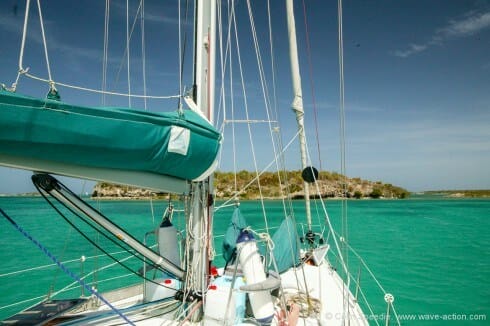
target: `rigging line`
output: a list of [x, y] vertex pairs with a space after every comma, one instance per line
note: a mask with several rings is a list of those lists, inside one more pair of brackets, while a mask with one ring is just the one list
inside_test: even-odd
[[[100, 246], [101, 245], [97, 244], [92, 240], [85, 234], [58, 209], [46, 196], [46, 195], [36, 184], [35, 186], [38, 191], [42, 196], [48, 203], [69, 225], [83, 236], [87, 241], [93, 245], [107, 256], [114, 260], [114, 261], [118, 262], [119, 260], [114, 257]], [[107, 239], [112, 242], [119, 247], [129, 253], [128, 249], [124, 247], [120, 244], [116, 242], [106, 234], [97, 229], [96, 227], [84, 219], [77, 213], [70, 208], [68, 208], [74, 215], [78, 217], [97, 232], [97, 234], [101, 234]], [[129, 271], [134, 272], [133, 270], [123, 264], [120, 264], [124, 267]], [[132, 256], [138, 258], [134, 253]]]
[[[93, 269], [94, 269], [93, 273], [89, 273], [89, 275], [91, 274], [93, 275], [92, 280], [92, 284], [97, 287], [99, 283], [99, 256], [103, 256], [101, 255], [96, 255], [100, 252], [97, 247], [93, 246], [95, 257], [96, 257], [93, 264]], [[100, 244], [100, 235], [98, 230], [94, 230], [94, 236], [95, 240], [94, 241], [98, 244]]]
[[[260, 177], [263, 173], [267, 171], [267, 169], [271, 167], [274, 163], [277, 158], [276, 157], [266, 166], [265, 166], [263, 170], [253, 179], [246, 185], [240, 189], [235, 196], [240, 194], [242, 193]], [[292, 137], [292, 138], [288, 144], [284, 147], [283, 152], [285, 152], [289, 147], [296, 139], [298, 137], [299, 131]], [[231, 198], [227, 200], [221, 205], [227, 205], [230, 201], [234, 200], [234, 198]], [[271, 230], [271, 227], [267, 228]]]
[[80, 277], [75, 274], [70, 270], [63, 264], [44, 246], [40, 242], [35, 239], [0, 208], [0, 212], [12, 225], [17, 230], [34, 244], [51, 260], [62, 270], [69, 276], [75, 280], [87, 290], [103, 302], [129, 324], [134, 325], [124, 314], [115, 307], [100, 294], [85, 283]]
[[[182, 88], [183, 88], [182, 75], [183, 65], [182, 44], [181, 27], [182, 29], [181, 16], [181, 0], [179, 0], [178, 3], [178, 38], [179, 40], [178, 45], [178, 49], [179, 71], [179, 93], [182, 97], [183, 93]], [[181, 110], [182, 100], [181, 96], [180, 98], [179, 96], [178, 103], [178, 109]]]
[[[218, 105], [217, 113], [215, 115], [215, 125], [220, 127], [218, 128], [223, 134], [224, 130], [223, 122], [219, 123], [221, 114], [223, 115], [222, 121], [226, 120], [226, 108], [225, 85], [225, 76], [227, 57], [223, 52], [223, 45], [224, 41], [223, 32], [223, 11], [221, 7], [221, 1], [219, 0], [217, 4], [217, 22], [218, 34], [217, 43], [219, 47], [220, 70], [221, 76], [220, 81]], [[228, 49], [229, 43], [226, 43], [226, 53], [228, 53]]]
[[267, 4], [268, 24], [269, 36], [270, 52], [271, 64], [272, 70], [272, 79], [273, 103], [272, 107], [274, 108], [275, 116], [275, 120], [279, 122], [279, 113], [277, 108], [276, 75], [276, 71], [274, 50], [272, 34], [272, 19], [270, 13], [271, 13], [270, 4], [270, 0], [267, 0]]
[[[106, 91], [78, 86], [63, 83], [59, 82], [56, 82], [56, 85], [73, 89], [96, 93], [117, 96], [123, 96], [127, 97], [130, 96], [134, 98], [138, 98], [159, 99], [170, 99], [177, 98], [181, 95], [156, 96], [148, 95], [142, 95], [130, 94], [108, 91]], [[43, 82], [49, 83], [49, 80], [36, 76], [26, 72], [22, 73], [22, 74], [29, 78]]]
[[[271, 105], [273, 109], [271, 115], [275, 117], [275, 122], [279, 121], [279, 112], [277, 106], [276, 77], [276, 72], [274, 48], [272, 33], [272, 22], [270, 5], [270, 1], [267, 0], [267, 8], [268, 24], [270, 51], [271, 64], [272, 78], [272, 93], [273, 91], [272, 101]], [[288, 214], [287, 206], [289, 207], [289, 215], [293, 216], [294, 212], [290, 199], [289, 187], [288, 183], [284, 156], [280, 156], [277, 165], [277, 174], [278, 178], [279, 188], [284, 195], [283, 184], [281, 176], [281, 170], [285, 175], [285, 180], [284, 180], [286, 191], [287, 196], [282, 196], [283, 209], [286, 217]], [[275, 144], [274, 135], [277, 139], [279, 150], [282, 148], [282, 139], [279, 128], [278, 126], [271, 131], [271, 137], [273, 137], [273, 144]], [[286, 203], [286, 199], [288, 199], [288, 206]], [[276, 150], [274, 146], [274, 151]]]
[[[370, 313], [369, 315], [365, 314], [365, 316], [375, 316], [375, 312], [374, 312], [372, 307], [367, 298], [363, 290], [359, 286], [359, 292], [360, 292], [363, 299], [364, 304], [366, 305]], [[376, 325], [380, 325], [377, 319], [378, 318], [373, 318]], [[358, 301], [359, 303], [359, 300]]]
[[[124, 262], [134, 257], [135, 256], [131, 255], [121, 259], [118, 261], [113, 262], [100, 268], [92, 271], [80, 278], [83, 279], [83, 280], [87, 278], [92, 275], [95, 275], [102, 271], [110, 268], [114, 266], [119, 264], [119, 261]], [[70, 290], [77, 283], [76, 281], [67, 285], [63, 288], [52, 294], [53, 297], [59, 294]], [[102, 279], [92, 283], [96, 284], [100, 283], [105, 282], [112, 279]], [[134, 275], [135, 274], [131, 273], [120, 277], [126, 277]]]
[[9, 308], [16, 306], [21, 305], [25, 303], [30, 302], [35, 300], [39, 300], [47, 297], [44, 295], [40, 295], [42, 296], [39, 296], [27, 299], [21, 301], [17, 301], [13, 303], [6, 305], [0, 307], [0, 311], [1, 310]]
[[[184, 33], [184, 37], [182, 53], [181, 55], [182, 59], [182, 63], [180, 67], [181, 71], [180, 73], [183, 77], [184, 73], [184, 68], [185, 56], [187, 51], [187, 47], [188, 41], [187, 42], [188, 34], [188, 28], [186, 28]], [[188, 23], [189, 17], [189, 5], [190, 5], [188, 0], [186, 0], [186, 4], [185, 17], [184, 26], [189, 26], [189, 21]], [[184, 93], [185, 89], [182, 85], [181, 89], [179, 100], [180, 102], [183, 95], [183, 91]], [[183, 84], [183, 79], [182, 82]]]
[[[332, 233], [332, 237], [334, 241], [335, 247], [338, 253], [340, 258], [340, 262], [344, 271], [345, 271], [346, 275], [349, 275], [349, 272], [341, 251], [341, 247], [338, 243], [337, 238], [335, 235], [335, 231], [333, 227], [328, 213], [324, 202], [323, 198], [320, 198], [320, 202], [323, 209], [323, 211], [325, 215], [325, 219], [328, 225], [329, 229]], [[318, 193], [319, 191], [319, 187], [318, 183], [315, 183]]]
[[[71, 235], [72, 231], [71, 228], [68, 228], [68, 231], [65, 237], [65, 241], [62, 252], [60, 258], [60, 260], [63, 260], [63, 256], [67, 253], [66, 252], [68, 245], [69, 239]], [[55, 287], [59, 273], [59, 269], [58, 268], [54, 274], [53, 279], [51, 283], [49, 288], [47, 297], [50, 298], [52, 294], [52, 292]]]
[[383, 293], [384, 294], [386, 294], [387, 293], [385, 289], [383, 288], [381, 284], [378, 280], [375, 275], [369, 267], [363, 258], [357, 252], [353, 247], [348, 244], [346, 244], [347, 248], [352, 251], [362, 264], [367, 270], [368, 272], [374, 280]]
[[[353, 247], [348, 244], [346, 244], [348, 249], [357, 257], [359, 261], [366, 269], [371, 277], [375, 282], [380, 290], [381, 290], [383, 294], [387, 294], [386, 290], [383, 287], [380, 282], [362, 257]], [[394, 306], [395, 305], [391, 304], [393, 311], [397, 321], [397, 324], [400, 325], [396, 311], [394, 310]], [[364, 297], [365, 303], [370, 307], [368, 300]], [[353, 277], [350, 273], [348, 277]], [[361, 293], [363, 293], [362, 289], [361, 288]], [[339, 234], [335, 232], [337, 235]]]
[[[350, 273], [348, 267], [348, 265], [345, 260], [345, 247], [344, 240], [342, 240], [342, 235], [340, 235], [336, 232], [331, 223], [330, 218], [326, 206], [324, 198], [321, 196], [319, 196], [319, 201], [321, 205], [325, 219], [327, 222], [328, 227], [334, 241], [335, 247], [339, 255], [339, 261], [342, 266], [344, 271], [347, 278], [350, 279]], [[320, 187], [317, 181], [314, 184], [316, 188], [317, 194], [321, 195]], [[343, 241], [340, 242], [343, 243], [339, 246], [336, 235]], [[308, 150], [308, 145], [307, 148], [307, 156], [310, 161], [310, 154]], [[319, 226], [321, 224], [319, 220]], [[320, 219], [320, 217], [317, 218]], [[341, 253], [344, 252], [344, 254]]]
[[[46, 196], [46, 194], [35, 184], [36, 189], [54, 210], [74, 229], [83, 237], [90, 243], [98, 249], [117, 263], [138, 277], [155, 284], [166, 288], [173, 289], [150, 279], [146, 278], [146, 275], [141, 275], [130, 267], [122, 263], [122, 261], [116, 258], [91, 239], [79, 228], [62, 213]], [[99, 230], [71, 208], [65, 206], [67, 209], [89, 226], [99, 232], [96, 234], [102, 234], [106, 239], [110, 241], [115, 245], [126, 251], [127, 253], [131, 254], [131, 252], [121, 244], [110, 237], [105, 233]], [[132, 253], [132, 257], [133, 257], [145, 263], [145, 260], [138, 255]], [[157, 266], [153, 265], [157, 269], [161, 270], [161, 268]], [[64, 187], [66, 191], [71, 192], [68, 188]], [[72, 205], [76, 206], [74, 202], [69, 201]], [[54, 198], [59, 202], [58, 198]]]
[[[342, 243], [344, 250], [344, 257], [347, 271], [349, 267], [349, 252], [346, 246], [348, 243], [348, 232], [347, 209], [347, 201], [346, 194], [347, 196], [346, 173], [346, 154], [345, 131], [345, 101], [344, 78], [343, 47], [343, 25], [342, 0], [338, 0], [338, 34], [339, 68], [339, 86], [340, 108], [340, 136], [341, 158], [341, 173], [344, 177], [343, 182], [343, 190], [344, 194], [342, 200], [342, 231], [344, 239]], [[350, 304], [344, 305], [343, 319], [350, 314]], [[342, 283], [348, 290], [350, 287], [350, 278], [347, 276], [347, 284]], [[345, 291], [343, 291], [344, 301], [349, 299], [345, 295]]]
[[[55, 264], [46, 264], [48, 265], [43, 265], [25, 269], [10, 272], [2, 274], [0, 274], [0, 278], [12, 275], [19, 274], [26, 272], [35, 270], [39, 270], [55, 266]], [[76, 259], [67, 260], [62, 262], [64, 264], [76, 262], [80, 262], [80, 258], [76, 258]], [[89, 256], [85, 258], [87, 260], [104, 256], [105, 255], [96, 255], [92, 256]], [[111, 254], [115, 255], [116, 254], [127, 253], [126, 249], [123, 251], [119, 251], [111, 253]]]
[[178, 99], [178, 107], [180, 111], [182, 104], [182, 97], [184, 94], [183, 78], [184, 70], [184, 61], [186, 52], [187, 44], [187, 37], [188, 33], [186, 28], [184, 32], [184, 38], [182, 42], [181, 29], [182, 25], [186, 26], [188, 25], [189, 7], [189, 1], [187, 0], [184, 2], [186, 3], [184, 24], [182, 24], [181, 19], [181, 4], [179, 0], [178, 9], [179, 25], [178, 29], [179, 45], [178, 43], [179, 49], [179, 88], [179, 92], [180, 96]]
[[[247, 0], [247, 5], [252, 33], [255, 49], [256, 56], [262, 90], [262, 94], [264, 98], [264, 102], [266, 110], [267, 118], [270, 121], [270, 112], [269, 93], [265, 77], [262, 58], [256, 30], [252, 8], [249, 0]], [[258, 178], [258, 185], [264, 217], [266, 228], [268, 228], [267, 213], [266, 215], [265, 204], [262, 195], [260, 180]], [[271, 124], [269, 124], [269, 132], [271, 136], [272, 145], [273, 145], [274, 156], [277, 157], [277, 150], [275, 142]], [[255, 153], [253, 153], [256, 172], [258, 174], [258, 170], [255, 159]], [[249, 119], [248, 108], [246, 105], [247, 119]], [[248, 126], [249, 132], [251, 133], [250, 124]], [[276, 168], [279, 169], [277, 165], [277, 159], [276, 162]], [[251, 134], [250, 135], [250, 139], [252, 138]]]
[[[271, 135], [271, 139], [273, 144], [274, 151], [276, 154], [276, 145], [272, 136], [272, 127], [270, 122], [274, 120], [271, 119], [271, 106], [268, 85], [267, 80], [265, 75], [265, 71], [261, 52], [256, 30], [254, 18], [250, 3], [250, 0], [248, 0], [249, 14], [256, 55], [261, 85], [262, 89], [262, 93], [264, 100], [266, 111], [267, 117], [267, 121], [269, 121], [269, 131]], [[269, 34], [273, 34], [271, 30], [269, 30]], [[267, 16], [270, 17], [270, 15]]]
[[[100, 252], [97, 247], [94, 246], [94, 255], [96, 256], [93, 269], [94, 269], [93, 273], [92, 281], [94, 285], [94, 286], [98, 286], [99, 268], [99, 257], [98, 253]], [[94, 230], [94, 241], [98, 244], [100, 244], [100, 235], [98, 230]], [[98, 211], [102, 211], [101, 202], [99, 195], [99, 193], [97, 193], [96, 204], [97, 202], [97, 209]]]
[[[105, 8], [104, 29], [104, 36], [103, 51], [102, 74], [102, 84], [101, 89], [105, 92], [107, 89], [107, 78], [108, 60], [108, 56], [109, 34], [109, 30], [110, 8], [110, 0], [106, 0]], [[106, 105], [106, 94], [102, 93], [102, 105]]]
[[128, 92], [129, 96], [128, 97], [128, 106], [131, 107], [131, 88], [130, 67], [130, 47], [129, 49], [130, 44], [129, 25], [129, 0], [126, 0], [126, 51], [127, 57], [126, 55], [127, 61], [127, 74]]
[[[317, 179], [316, 178], [314, 183], [316, 188], [315, 190], [319, 200], [323, 200], [319, 186], [319, 184]], [[311, 155], [309, 149], [308, 142], [305, 138], [305, 145], [307, 160], [311, 165]], [[315, 204], [315, 208], [317, 212], [316, 217], [317, 215], [318, 224], [321, 225], [320, 214], [318, 214], [319, 209], [317, 203], [319, 201], [315, 200], [314, 202]], [[323, 213], [326, 214], [326, 207]], [[322, 232], [322, 235], [325, 230], [325, 228]]]
[[[32, 301], [41, 299], [46, 297], [47, 296], [43, 295], [20, 301], [18, 301], [14, 303], [0, 307], [0, 311], [1, 310], [26, 303]], [[68, 291], [78, 288], [78, 286], [74, 287], [74, 285], [79, 283], [76, 281], [74, 281], [63, 288], [59, 290], [52, 294], [52, 298], [59, 294]], [[113, 277], [105, 279], [99, 281], [99, 283], [103, 283], [118, 279], [125, 278], [134, 275], [131, 273], [127, 274]], [[85, 279], [93, 273], [92, 271], [91, 273], [82, 277], [79, 278], [83, 280]], [[59, 266], [55, 263], [48, 265], [51, 266]], [[123, 260], [127, 260], [128, 258], [132, 258], [132, 256], [126, 258]], [[111, 266], [112, 266], [118, 263], [112, 263]]]
[[276, 121], [264, 120], [240, 119], [233, 119], [229, 120], [224, 120], [223, 122], [224, 124], [233, 123], [266, 123], [270, 124], [272, 122], [278, 122]]
[[[234, 0], [231, 0], [231, 4], [229, 12], [229, 16], [228, 35], [227, 42], [229, 46], [229, 73], [230, 103], [231, 109], [232, 119], [235, 119], [235, 103], [234, 99], [233, 74], [233, 66], [232, 62], [233, 58], [233, 50], [231, 36], [232, 32], [232, 28], [235, 32], [235, 36], [237, 36], [236, 27], [235, 4]], [[232, 137], [233, 159], [234, 181], [234, 186], [235, 194], [239, 193], [238, 192], [237, 166], [236, 145], [236, 133], [235, 124], [232, 124]], [[238, 40], [237, 43], [237, 58], [239, 57], [238, 48]], [[236, 195], [234, 197], [235, 202], [237, 200]]]
[[38, 11], [39, 15], [41, 30], [43, 42], [45, 57], [48, 74], [49, 81], [50, 87], [51, 89], [56, 90], [53, 79], [52, 78], [49, 60], [48, 54], [47, 45], [45, 34], [44, 25], [41, 8], [40, 1], [41, 0], [37, 0]]
[[[223, 53], [223, 30], [222, 26], [223, 16], [221, 6], [221, 0], [220, 0], [218, 6], [218, 15], [220, 42], [220, 52], [221, 74], [220, 101], [219, 108], [223, 107], [223, 121], [220, 130], [224, 130], [223, 124], [226, 119], [226, 112], [227, 114], [226, 105], [226, 99], [228, 98], [225, 94], [226, 84], [225, 82], [226, 70], [229, 64], [230, 74], [230, 81], [232, 80], [232, 59], [231, 36], [232, 18], [231, 18], [234, 13], [233, 8], [234, 4], [230, 5], [228, 0], [227, 22], [228, 22], [226, 42], [224, 54]], [[232, 83], [230, 82], [230, 102], [234, 103], [233, 102], [233, 88], [231, 87]], [[219, 111], [218, 114], [219, 117]]]
[[144, 104], [144, 108], [146, 112], [148, 110], [147, 105], [147, 100], [146, 96], [147, 92], [146, 68], [146, 51], [145, 30], [145, 15], [144, 0], [141, 0], [140, 5], [141, 9], [140, 14], [141, 24], [140, 29], [141, 27], [141, 41], [142, 63], [142, 70], [143, 84]]
[[[124, 50], [123, 56], [121, 59], [119, 67], [116, 75], [115, 82], [116, 84], [119, 80], [119, 77], [121, 73], [122, 69], [123, 71], [124, 60], [128, 54], [129, 50], [127, 45]], [[129, 36], [129, 42], [132, 38], [132, 36], [135, 29], [138, 18], [137, 18], [140, 12], [141, 8], [141, 4], [140, 2], [136, 11]], [[129, 26], [128, 21], [125, 25]], [[130, 95], [133, 97], [135, 96]]]
[[[221, 1], [218, 1], [216, 15], [217, 13], [217, 28], [218, 36], [216, 40], [219, 49], [220, 71], [221, 75], [220, 82], [219, 92], [216, 92], [219, 94], [218, 99], [217, 109], [215, 109], [215, 122], [214, 124], [219, 131], [222, 136], [224, 133], [224, 124], [220, 122], [221, 111], [223, 115], [223, 121], [226, 117], [226, 106], [224, 90], [224, 67], [223, 59], [224, 61], [223, 52], [223, 39], [222, 16]], [[218, 160], [218, 168], [221, 167], [223, 152], [220, 150]]]
[[23, 32], [22, 36], [21, 45], [19, 56], [18, 67], [18, 73], [15, 81], [12, 85], [12, 90], [15, 91], [19, 81], [20, 76], [27, 71], [23, 66], [23, 60], [27, 30], [28, 22], [29, 18], [30, 4], [30, 0], [26, 0], [26, 6], [24, 20]]
[[[275, 117], [276, 122], [279, 121], [279, 112], [277, 108], [277, 98], [276, 75], [276, 67], [274, 59], [275, 58], [274, 49], [274, 44], [272, 36], [272, 23], [270, 2], [271, 1], [267, 0], [267, 18], [269, 34], [269, 48], [271, 61], [272, 81], [272, 101], [271, 105], [273, 109], [272, 115]], [[282, 186], [281, 171], [284, 173], [286, 170], [286, 165], [284, 160], [284, 156], [281, 156], [277, 165], [277, 177], [281, 193], [284, 194], [284, 191]], [[276, 136], [279, 148], [280, 149], [282, 145], [282, 141], [279, 127], [273, 129], [273, 137]], [[282, 199], [282, 205], [284, 212], [284, 216], [288, 216], [288, 211], [286, 208], [286, 196], [283, 195], [281, 199]], [[289, 197], [289, 187], [287, 183], [287, 179], [285, 179], [287, 193], [287, 197]], [[293, 213], [291, 209], [293, 207], [288, 207], [290, 208], [289, 215]]]
[[309, 71], [309, 78], [311, 90], [312, 101], [313, 111], [314, 113], [315, 131], [317, 146], [317, 151], [319, 163], [319, 170], [322, 171], [322, 163], [320, 147], [320, 143], [318, 127], [318, 116], [316, 102], [315, 90], [315, 86], [313, 78], [312, 59], [312, 53], [311, 48], [309, 28], [307, 16], [306, 11], [306, 7], [305, 0], [302, 1], [303, 6], [303, 10], [305, 30], [306, 49], [308, 61]]

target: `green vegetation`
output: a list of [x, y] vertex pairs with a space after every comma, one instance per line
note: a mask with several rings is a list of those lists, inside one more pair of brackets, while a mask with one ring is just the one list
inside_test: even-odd
[[[231, 172], [216, 172], [214, 176], [215, 195], [217, 199], [239, 198], [253, 200], [261, 197], [272, 199], [280, 199], [289, 196], [293, 199], [304, 199], [303, 182], [300, 170], [276, 172], [264, 172], [258, 179], [254, 172], [242, 170], [235, 174]], [[324, 198], [353, 198], [357, 199], [366, 198], [405, 198], [409, 196], [409, 192], [402, 188], [380, 182], [373, 182], [356, 178], [349, 178], [335, 172], [320, 171], [318, 185], [310, 188], [310, 197], [315, 198], [320, 196]], [[156, 198], [168, 198], [168, 194], [154, 193], [149, 190], [115, 185], [107, 183], [98, 183], [94, 188], [92, 196], [102, 198]]]
[[[260, 177], [258, 183], [255, 173], [242, 170], [235, 174], [232, 172], [215, 172], [215, 185], [217, 198], [227, 199], [236, 196], [242, 199], [256, 199], [262, 196], [268, 198], [283, 198], [288, 192], [293, 199], [300, 199], [304, 198], [303, 187], [303, 181], [300, 170], [288, 171], [284, 171], [279, 174], [275, 172], [264, 172]], [[362, 198], [407, 198], [410, 194], [406, 189], [388, 184], [384, 184], [380, 181], [374, 182], [363, 180], [360, 178], [349, 178], [335, 172], [321, 171], [319, 175], [318, 186], [321, 196], [325, 198], [341, 198], [343, 197], [361, 199]], [[312, 197], [319, 197], [315, 188], [310, 191]], [[280, 187], [279, 178], [282, 182]]]

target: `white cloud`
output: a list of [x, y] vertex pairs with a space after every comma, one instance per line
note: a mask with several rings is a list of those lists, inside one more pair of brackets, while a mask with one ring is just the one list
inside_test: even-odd
[[408, 49], [404, 50], [398, 50], [394, 51], [394, 55], [400, 57], [405, 58], [413, 54], [415, 54], [424, 51], [426, 48], [427, 50], [427, 45], [410, 44]]
[[397, 50], [393, 51], [392, 54], [398, 57], [405, 58], [426, 50], [431, 46], [438, 44], [441, 44], [446, 41], [452, 39], [465, 37], [473, 35], [485, 29], [490, 27], [490, 11], [482, 12], [477, 12], [473, 11], [466, 14], [460, 20], [451, 20], [447, 25], [437, 29], [435, 31], [432, 35], [431, 39], [425, 43], [421, 44], [409, 44], [407, 49]]
[[467, 14], [465, 18], [461, 20], [457, 21], [450, 21], [449, 25], [446, 26], [438, 30], [436, 33], [446, 38], [457, 37], [463, 37], [472, 35], [486, 28], [490, 27], [490, 12], [483, 13], [476, 13]]

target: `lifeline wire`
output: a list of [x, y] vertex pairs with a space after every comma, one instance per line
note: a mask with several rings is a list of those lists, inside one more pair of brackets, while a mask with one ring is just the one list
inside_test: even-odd
[[[54, 210], [73, 228], [83, 237], [91, 244], [117, 263], [135, 275], [149, 282], [165, 288], [171, 288], [148, 278], [144, 275], [142, 275], [132, 269], [121, 261], [122, 260], [117, 259], [111, 254], [96, 243], [91, 239], [79, 228], [71, 221], [51, 202], [43, 191], [36, 185], [35, 186], [36, 188], [41, 195]], [[89, 226], [96, 230], [94, 225], [88, 221], [79, 214], [76, 211], [60, 202], [58, 198], [54, 198], [64, 206], [71, 212]], [[105, 233], [99, 231], [99, 234], [103, 235], [107, 239], [120, 248], [124, 250], [130, 254], [130, 251]], [[75, 196], [77, 195], [70, 191], [67, 187], [60, 183], [58, 184], [70, 193]], [[140, 260], [145, 263], [143, 259], [133, 253], [133, 257]], [[75, 205], [72, 201], [71, 203]], [[157, 268], [157, 266], [153, 266]]]
[[87, 290], [103, 302], [109, 307], [130, 325], [134, 325], [124, 314], [115, 307], [108, 302], [104, 297], [90, 287], [79, 277], [70, 270], [62, 263], [45, 247], [41, 243], [35, 239], [0, 208], [0, 212], [12, 225], [18, 231], [33, 243], [50, 259], [63, 271], [69, 276], [75, 280]]

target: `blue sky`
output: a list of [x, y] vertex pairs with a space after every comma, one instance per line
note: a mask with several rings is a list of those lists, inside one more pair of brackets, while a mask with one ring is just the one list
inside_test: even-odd
[[[443, 189], [490, 189], [490, 1], [475, 0], [461, 1], [357, 1], [345, 1], [343, 9], [347, 162], [347, 175], [391, 183], [413, 191]], [[339, 171], [338, 78], [336, 1], [304, 0], [308, 25], [303, 20], [303, 3], [297, 2], [295, 7], [300, 51], [306, 49], [305, 31], [307, 25], [311, 46], [312, 77], [306, 56], [301, 59], [306, 119], [312, 163], [319, 167], [313, 114], [316, 110], [321, 152], [322, 169]], [[82, 3], [51, 0], [42, 3], [52, 73], [54, 80], [99, 89], [101, 82], [104, 15], [104, 2], [92, 0]], [[177, 35], [176, 2], [146, 1], [147, 89], [149, 94], [178, 95]], [[25, 1], [6, 0], [0, 2], [0, 83], [11, 84], [16, 78]], [[127, 91], [124, 51], [126, 1], [114, 1], [111, 9], [108, 82], [110, 90]], [[287, 141], [294, 129], [289, 110], [290, 94], [286, 44], [278, 35], [274, 51], [281, 54], [275, 63], [278, 68], [278, 104], [284, 137]], [[36, 12], [32, 10], [24, 62], [33, 73], [45, 77], [46, 72]], [[0, 193], [33, 191], [28, 181], [29, 173], [0, 167]], [[138, 45], [140, 29], [136, 26], [131, 53], [132, 92], [141, 94], [141, 52]], [[60, 88], [62, 99], [67, 102], [85, 105], [101, 105], [101, 96]], [[44, 96], [47, 87], [23, 78], [17, 92], [35, 96]], [[175, 101], [168, 101], [163, 104], [150, 102], [151, 111], [175, 109]], [[244, 65], [254, 56], [253, 50], [243, 38]], [[258, 155], [266, 157], [270, 150], [259, 140], [255, 144]], [[232, 170], [231, 156], [225, 153], [221, 170]], [[283, 12], [284, 2], [273, 0], [273, 13]], [[250, 155], [247, 151], [238, 157], [251, 170]], [[257, 29], [262, 28], [264, 11], [257, 8]], [[110, 105], [128, 105], [127, 99], [108, 99]], [[274, 15], [274, 29], [279, 31], [285, 25]], [[92, 186], [78, 181], [69, 181], [77, 189]], [[138, 1], [131, 1], [130, 11], [134, 15]], [[315, 110], [313, 104], [310, 79], [314, 84]], [[247, 29], [247, 19], [241, 19], [240, 28]], [[132, 106], [142, 107], [142, 101], [132, 100]], [[291, 161], [287, 168], [299, 168], [298, 164]], [[266, 38], [266, 32], [260, 32], [258, 38]], [[251, 104], [258, 105], [259, 101], [252, 98]], [[244, 10], [245, 3], [241, 0], [239, 7]], [[186, 66], [186, 77], [191, 69]]]

